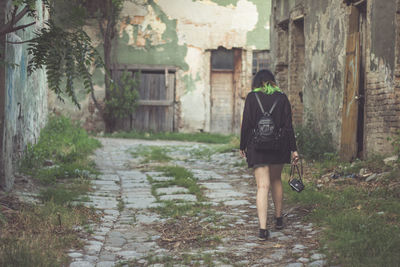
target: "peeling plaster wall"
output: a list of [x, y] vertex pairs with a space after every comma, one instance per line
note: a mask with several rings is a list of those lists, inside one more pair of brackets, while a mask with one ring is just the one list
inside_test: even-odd
[[[248, 51], [269, 49], [269, 32], [270, 0], [168, 0], [135, 0], [125, 2], [118, 27], [118, 36], [115, 42], [113, 54], [115, 63], [124, 64], [164, 65], [177, 67], [175, 97], [175, 127], [177, 131], [210, 131], [210, 51], [222, 46], [228, 49], [239, 48], [244, 50], [246, 56]], [[73, 117], [82, 117], [81, 121], [88, 121], [87, 109], [90, 101], [82, 100], [86, 104], [82, 106], [83, 114]], [[90, 36], [95, 38], [101, 51], [101, 42], [97, 42], [99, 35], [95, 27], [88, 27]], [[244, 77], [251, 80], [251, 66], [245, 61], [246, 67], [242, 68]], [[99, 93], [104, 88], [103, 81], [98, 82]], [[72, 109], [60, 105], [64, 109], [70, 110], [71, 114], [75, 114]], [[52, 106], [60, 110], [59, 104], [55, 102]], [[100, 72], [95, 75], [101, 77]], [[250, 85], [247, 80], [245, 86]]]
[[200, 130], [209, 131], [210, 123], [210, 50], [222, 46], [229, 49], [234, 48], [242, 48], [248, 50], [269, 48], [269, 1], [251, 1], [247, 0], [229, 1], [201, 1], [181, 0], [170, 1], [166, 0], [156, 0], [152, 1], [138, 1], [126, 5], [123, 12], [128, 18], [129, 24], [121, 23], [120, 39], [118, 41], [118, 51], [116, 55], [119, 63], [174, 65], [180, 68], [176, 75], [176, 100], [179, 106], [180, 113], [178, 117], [177, 127], [179, 131], [196, 131]]
[[305, 19], [306, 50], [305, 79], [303, 90], [304, 107], [306, 112], [310, 112], [316, 121], [319, 129], [329, 129], [333, 135], [333, 139], [338, 146], [341, 134], [341, 121], [337, 118], [341, 118], [343, 101], [344, 72], [345, 66], [345, 44], [347, 29], [347, 23], [346, 10], [341, 0], [329, 1], [316, 1], [314, 0], [307, 3], [307, 15]]
[[[28, 56], [26, 44], [11, 44], [7, 43], [5, 49], [6, 62], [10, 63], [6, 66], [5, 73], [5, 103], [4, 124], [1, 134], [3, 134], [3, 141], [1, 145], [0, 176], [0, 184], [7, 190], [11, 189], [14, 180], [13, 175], [16, 166], [16, 162], [22, 154], [28, 143], [35, 143], [39, 135], [40, 129], [45, 125], [47, 117], [47, 89], [45, 71], [39, 70], [29, 76], [27, 73]], [[42, 8], [38, 8], [39, 12], [36, 25], [30, 27], [7, 35], [7, 41], [14, 42], [19, 42], [30, 39], [34, 37], [34, 31], [43, 26], [43, 20], [45, 15]], [[25, 17], [18, 24], [26, 24], [31, 22], [32, 18]], [[11, 1], [7, 1], [6, 12], [9, 16]], [[35, 2], [38, 7], [42, 7], [42, 2], [39, 0]]]
[[[274, 62], [275, 61], [277, 79], [284, 86], [283, 90], [290, 96], [293, 112], [304, 113], [303, 121], [312, 115], [319, 129], [330, 129], [335, 141], [339, 145], [341, 130], [341, 122], [336, 118], [341, 117], [341, 109], [342, 105], [345, 56], [345, 44], [347, 24], [346, 19], [346, 11], [343, 7], [342, 0], [326, 1], [311, 0], [307, 1], [279, 0], [273, 1], [276, 12], [273, 16], [275, 32], [272, 33]], [[293, 84], [295, 79], [291, 79], [290, 66], [295, 63], [295, 58], [289, 53], [296, 41], [292, 28], [294, 27], [293, 19], [304, 15], [305, 57], [304, 82], [300, 84]], [[303, 99], [303, 104], [300, 104], [300, 98], [297, 91], [293, 92], [288, 91], [294, 87], [302, 87]], [[278, 25], [282, 23], [286, 24], [290, 29], [284, 29]]]
[[[272, 54], [275, 64], [277, 79], [288, 88], [292, 87], [290, 67], [293, 63], [290, 57], [290, 50], [295, 40], [290, 29], [294, 19], [304, 13], [305, 52], [305, 66], [304, 83], [297, 85], [303, 88], [304, 111], [314, 117], [316, 128], [330, 130], [338, 149], [340, 147], [341, 133], [341, 122], [343, 101], [346, 43], [349, 27], [350, 8], [341, 0], [325, 1], [313, 0], [273, 0], [272, 27]], [[363, 59], [365, 63], [364, 84], [365, 91], [364, 122], [363, 130], [364, 134], [363, 155], [367, 157], [375, 153], [386, 154], [393, 150], [389, 139], [400, 129], [400, 36], [400, 1], [396, 0], [381, 1], [377, 0], [366, 1], [366, 16], [367, 24], [362, 30], [365, 37], [364, 44], [365, 53]], [[296, 94], [291, 97], [296, 98]]]

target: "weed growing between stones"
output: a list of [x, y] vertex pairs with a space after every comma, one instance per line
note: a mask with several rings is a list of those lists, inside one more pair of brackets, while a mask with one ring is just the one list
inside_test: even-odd
[[130, 151], [131, 155], [135, 157], [139, 157], [142, 158], [141, 163], [148, 163], [153, 161], [160, 162], [167, 162], [173, 159], [169, 156], [167, 154], [169, 150], [168, 147], [148, 146], [138, 145], [135, 149]]

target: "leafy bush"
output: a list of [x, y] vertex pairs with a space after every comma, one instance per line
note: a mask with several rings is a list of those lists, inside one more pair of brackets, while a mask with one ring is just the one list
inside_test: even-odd
[[[81, 177], [85, 170], [94, 173], [93, 169], [89, 167], [86, 159], [92, 152], [92, 151], [100, 146], [100, 142], [96, 139], [90, 138], [85, 130], [67, 118], [62, 116], [51, 116], [47, 125], [42, 131], [37, 144], [32, 145], [28, 145], [24, 156], [20, 162], [20, 168], [22, 172], [41, 178], [50, 177], [50, 180], [60, 178]], [[47, 160], [50, 165], [54, 165], [50, 169], [44, 166]]]
[[299, 152], [307, 159], [317, 160], [318, 159], [322, 159], [328, 156], [330, 157], [335, 151], [334, 147], [331, 133], [327, 130], [320, 131], [314, 127], [314, 119], [310, 117], [304, 125], [297, 126], [295, 129], [295, 134]]
[[130, 72], [124, 71], [120, 78], [119, 83], [111, 83], [109, 91], [109, 97], [106, 101], [105, 113], [107, 118], [114, 128], [117, 119], [122, 119], [130, 116], [136, 109], [138, 104], [137, 102], [139, 99], [139, 93], [137, 89], [139, 87], [140, 73], [132, 78], [132, 74]]

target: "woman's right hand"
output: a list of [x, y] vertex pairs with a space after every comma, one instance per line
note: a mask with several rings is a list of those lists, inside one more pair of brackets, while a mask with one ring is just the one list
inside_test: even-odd
[[293, 151], [292, 154], [292, 162], [295, 166], [298, 162], [299, 160], [299, 155], [297, 151]]
[[239, 150], [240, 156], [244, 158], [246, 158], [246, 152], [243, 150]]

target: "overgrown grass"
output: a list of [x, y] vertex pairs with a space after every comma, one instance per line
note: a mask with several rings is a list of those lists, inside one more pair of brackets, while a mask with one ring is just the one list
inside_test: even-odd
[[227, 135], [207, 133], [188, 133], [166, 132], [160, 132], [156, 133], [148, 132], [141, 132], [133, 131], [131, 132], [117, 132], [112, 134], [108, 134], [104, 135], [107, 137], [126, 138], [134, 139], [157, 140], [168, 140], [187, 141], [207, 143], [218, 144], [225, 144], [229, 143], [234, 136], [232, 135]]
[[95, 211], [79, 205], [79, 199], [90, 189], [90, 179], [98, 174], [94, 167], [94, 163], [87, 158], [100, 144], [97, 140], [90, 138], [86, 132], [76, 124], [72, 123], [68, 118], [52, 116], [46, 126], [42, 131], [37, 143], [28, 146], [25, 155], [20, 162], [20, 171], [31, 176], [40, 181], [41, 189], [38, 197], [43, 203], [32, 206], [24, 205], [19, 209], [2, 217], [0, 221], [0, 266], [63, 266], [68, 265], [69, 258], [65, 253], [66, 249], [73, 247], [78, 247], [82, 246], [76, 227], [80, 226], [84, 229], [90, 220], [96, 220]]
[[317, 189], [313, 184], [308, 184], [306, 190], [299, 194], [291, 191], [285, 182], [285, 190], [290, 202], [302, 205], [311, 210], [306, 218], [324, 227], [322, 243], [327, 246], [326, 252], [332, 264], [339, 264], [343, 266], [397, 266], [400, 261], [398, 250], [400, 246], [400, 193], [399, 187], [395, 188], [365, 189], [357, 185], [350, 185], [342, 189], [334, 188]]
[[83, 246], [75, 229], [78, 225], [83, 226], [87, 224], [89, 219], [96, 220], [96, 216], [94, 211], [81, 206], [71, 207], [60, 205], [50, 201], [43, 205], [31, 206], [23, 206], [18, 212], [8, 215], [6, 221], [0, 225], [1, 230], [0, 245], [0, 266], [63, 266], [68, 265], [69, 259], [65, 253], [66, 248], [76, 247], [78, 248]]
[[[55, 176], [57, 178], [64, 178], [79, 177], [81, 173], [90, 172], [94, 171], [92, 167], [87, 161], [87, 157], [97, 148], [100, 147], [100, 143], [97, 139], [90, 138], [85, 130], [67, 118], [62, 116], [51, 116], [45, 128], [41, 132], [38, 142], [33, 145], [28, 145], [24, 156], [20, 162], [20, 170], [25, 173], [34, 176], [38, 176], [47, 183], [47, 178], [51, 178]], [[87, 164], [82, 164], [83, 159]], [[46, 164], [51, 166], [46, 168]]]

